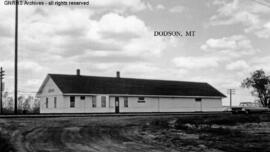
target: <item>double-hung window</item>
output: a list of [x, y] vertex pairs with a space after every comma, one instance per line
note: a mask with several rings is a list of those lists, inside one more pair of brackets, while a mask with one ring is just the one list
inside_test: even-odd
[[75, 96], [70, 96], [70, 108], [74, 108], [75, 106]]
[[57, 108], [57, 97], [54, 97], [54, 108]]
[[146, 102], [144, 97], [139, 97], [138, 99], [138, 103], [145, 103]]
[[101, 96], [101, 107], [104, 107], [102, 108], [106, 107], [106, 96]]
[[124, 107], [126, 107], [127, 109], [128, 105], [128, 97], [124, 97]]
[[46, 98], [46, 102], [45, 103], [47, 109], [49, 105], [49, 100], [47, 96]]
[[195, 98], [196, 103], [197, 102], [201, 102], [202, 100], [202, 98]]
[[93, 96], [92, 99], [92, 106], [93, 108], [97, 107], [96, 103], [97, 104], [96, 96]]
[[80, 96], [81, 101], [82, 100], [85, 100], [85, 96]]

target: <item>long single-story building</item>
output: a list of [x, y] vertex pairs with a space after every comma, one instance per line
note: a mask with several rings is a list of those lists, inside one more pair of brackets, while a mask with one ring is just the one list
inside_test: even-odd
[[37, 95], [41, 99], [40, 104], [40, 113], [117, 113], [140, 112], [185, 112], [208, 111], [222, 111], [222, 99], [226, 96], [207, 83], [192, 82], [176, 81], [156, 80], [145, 79], [125, 78], [120, 77], [120, 72], [118, 72], [116, 77], [85, 76], [80, 74], [80, 70], [77, 70], [77, 75], [48, 74], [40, 88]]

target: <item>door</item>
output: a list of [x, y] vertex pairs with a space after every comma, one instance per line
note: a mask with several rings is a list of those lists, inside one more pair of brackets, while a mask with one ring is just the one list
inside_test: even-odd
[[119, 97], [115, 97], [115, 113], [119, 113]]

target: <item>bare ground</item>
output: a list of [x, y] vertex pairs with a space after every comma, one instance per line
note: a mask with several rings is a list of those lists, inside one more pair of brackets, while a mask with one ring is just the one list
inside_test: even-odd
[[210, 116], [149, 116], [145, 117], [141, 116], [135, 117], [94, 117], [42, 118], [26, 118], [0, 119], [0, 152], [8, 151], [31, 152], [123, 152], [175, 152], [179, 151], [210, 152], [220, 152], [224, 151], [233, 152], [260, 151], [265, 152], [270, 151], [270, 114], [256, 115], [229, 115]]

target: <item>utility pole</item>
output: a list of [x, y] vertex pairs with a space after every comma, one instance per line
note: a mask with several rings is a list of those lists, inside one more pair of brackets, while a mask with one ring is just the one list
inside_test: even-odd
[[3, 106], [2, 93], [4, 89], [3, 85], [3, 81], [5, 73], [4, 74], [5, 70], [4, 72], [2, 66], [0, 69], [0, 110], [2, 115], [3, 113]]
[[18, 0], [16, 0], [15, 11], [15, 56], [14, 61], [15, 59], [14, 66], [15, 66], [14, 69], [15, 72], [14, 73], [14, 100], [15, 101], [14, 104], [15, 104], [14, 107], [14, 113], [17, 114], [17, 98], [18, 82]]
[[228, 89], [227, 92], [230, 96], [230, 108], [232, 108], [232, 95], [235, 94], [235, 89]]

